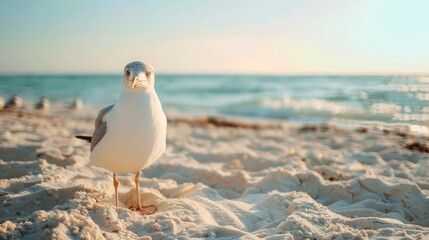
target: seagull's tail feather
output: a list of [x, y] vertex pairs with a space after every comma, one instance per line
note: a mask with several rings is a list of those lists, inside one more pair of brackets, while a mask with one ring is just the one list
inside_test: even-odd
[[78, 136], [74, 136], [79, 139], [85, 140], [89, 143], [91, 143], [92, 139], [92, 137], [90, 136], [86, 136], [76, 135]]

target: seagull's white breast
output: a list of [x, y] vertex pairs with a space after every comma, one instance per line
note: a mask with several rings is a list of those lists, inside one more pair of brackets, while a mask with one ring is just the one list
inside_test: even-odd
[[134, 93], [123, 91], [117, 103], [107, 115], [107, 131], [105, 135], [93, 150], [90, 157], [93, 164], [109, 170], [114, 173], [124, 173], [135, 172], [152, 164], [162, 155], [165, 149], [166, 141], [166, 118], [159, 100], [155, 91], [144, 93]]

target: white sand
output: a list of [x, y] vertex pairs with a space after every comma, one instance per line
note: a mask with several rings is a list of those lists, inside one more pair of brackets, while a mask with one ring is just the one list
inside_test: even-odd
[[429, 238], [429, 154], [405, 149], [404, 144], [415, 141], [427, 144], [428, 140], [421, 137], [409, 138], [372, 129], [365, 133], [358, 133], [353, 129], [339, 128], [299, 130], [296, 126], [286, 125], [284, 130], [272, 129], [261, 130], [197, 126], [180, 123], [169, 124], [166, 154], [154, 165], [143, 172], [140, 184], [143, 204], [155, 204], [159, 210], [152, 216], [142, 216], [127, 209], [133, 204], [134, 183], [132, 174], [120, 175], [120, 208], [115, 208], [111, 173], [101, 168], [88, 166], [89, 144], [72, 136], [79, 134], [92, 134], [93, 119], [73, 116], [71, 112], [62, 116], [46, 117], [0, 113], [0, 239], [188, 239], [192, 238], [247, 239], [425, 239]]

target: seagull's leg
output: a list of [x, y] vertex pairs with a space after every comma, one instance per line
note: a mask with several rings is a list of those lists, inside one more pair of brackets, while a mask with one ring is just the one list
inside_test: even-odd
[[139, 189], [140, 175], [140, 171], [137, 171], [136, 175], [135, 176], [136, 191], [137, 199], [137, 204], [133, 207], [130, 209], [134, 211], [138, 211], [143, 215], [150, 215], [156, 212], [156, 207], [153, 205], [145, 206], [141, 206]]
[[115, 190], [115, 197], [116, 203], [116, 207], [118, 207], [118, 191], [119, 181], [118, 181], [116, 173], [113, 173], [113, 182]]
[[140, 208], [141, 204], [140, 199], [139, 189], [140, 171], [137, 171], [136, 175], [135, 176], [136, 193], [137, 195], [137, 206], [139, 206]]

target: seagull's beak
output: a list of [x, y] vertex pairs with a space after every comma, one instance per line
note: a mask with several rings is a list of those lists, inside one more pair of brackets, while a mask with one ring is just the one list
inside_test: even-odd
[[139, 77], [137, 76], [135, 76], [132, 83], [132, 88], [135, 88], [137, 82], [139, 81]]
[[138, 86], [142, 86], [140, 85], [143, 84], [144, 81], [147, 81], [146, 75], [141, 73], [137, 75], [133, 78], [132, 84], [132, 88], [134, 88]]

